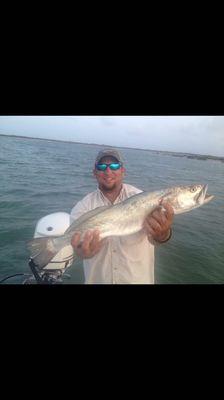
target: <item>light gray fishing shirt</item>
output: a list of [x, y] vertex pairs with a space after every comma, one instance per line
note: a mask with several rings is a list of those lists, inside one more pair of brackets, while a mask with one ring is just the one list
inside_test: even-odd
[[[84, 259], [83, 262], [85, 277], [85, 283], [90, 284], [154, 284], [154, 245], [148, 239], [147, 235], [141, 231], [135, 234], [121, 237], [110, 237], [105, 239], [105, 242], [99, 253], [89, 259]], [[71, 223], [85, 213], [98, 207], [112, 204], [99, 189], [87, 195], [72, 208], [71, 213]], [[142, 191], [131, 185], [127, 184], [123, 184], [120, 194], [116, 199], [113, 204], [116, 204]]]

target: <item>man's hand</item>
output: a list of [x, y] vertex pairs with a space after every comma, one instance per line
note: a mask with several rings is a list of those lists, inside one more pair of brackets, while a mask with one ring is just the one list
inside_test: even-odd
[[[143, 227], [147, 235], [151, 236], [155, 241], [161, 242], [166, 241], [166, 240], [169, 236], [171, 227], [173, 221], [174, 213], [172, 206], [169, 203], [165, 202], [161, 202], [161, 206], [160, 206], [154, 210], [151, 214], [146, 217]], [[165, 211], [162, 209], [164, 207]]]
[[95, 231], [87, 231], [84, 236], [82, 241], [80, 241], [81, 234], [78, 232], [73, 235], [71, 242], [76, 254], [82, 259], [91, 258], [99, 252], [104, 242], [103, 240], [100, 240], [99, 236], [100, 232], [97, 230], [93, 230]]

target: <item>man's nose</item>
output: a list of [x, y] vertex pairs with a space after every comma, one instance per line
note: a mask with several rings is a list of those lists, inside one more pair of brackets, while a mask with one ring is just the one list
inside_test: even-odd
[[112, 172], [109, 166], [108, 165], [105, 171], [106, 174], [109, 175], [112, 173]]

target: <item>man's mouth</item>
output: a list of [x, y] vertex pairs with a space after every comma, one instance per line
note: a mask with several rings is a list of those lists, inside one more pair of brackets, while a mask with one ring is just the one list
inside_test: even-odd
[[104, 179], [106, 183], [107, 181], [109, 183], [113, 181], [113, 179], [111, 178], [106, 178]]

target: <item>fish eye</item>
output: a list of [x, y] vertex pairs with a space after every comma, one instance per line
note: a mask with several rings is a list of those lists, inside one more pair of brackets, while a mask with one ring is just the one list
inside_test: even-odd
[[190, 192], [194, 192], [198, 189], [196, 187], [192, 187], [190, 190]]

